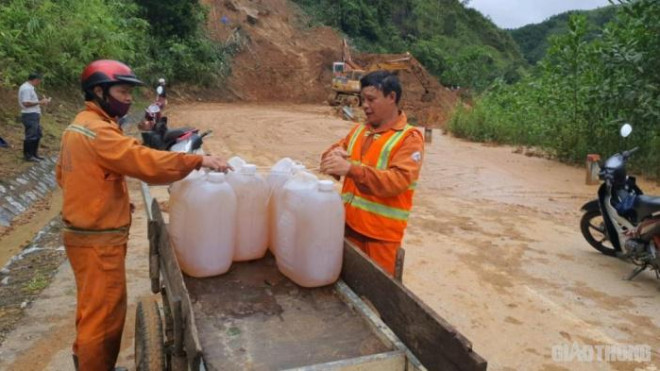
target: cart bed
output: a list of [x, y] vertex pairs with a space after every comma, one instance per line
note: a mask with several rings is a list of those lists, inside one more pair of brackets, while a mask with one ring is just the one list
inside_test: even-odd
[[373, 333], [363, 319], [343, 302], [332, 286], [309, 289], [297, 286], [279, 272], [271, 254], [264, 258], [253, 262], [235, 263], [227, 274], [208, 278], [195, 278], [183, 276], [189, 292], [206, 366], [212, 369], [225, 370], [258, 370], [285, 369], [319, 364], [391, 351]]

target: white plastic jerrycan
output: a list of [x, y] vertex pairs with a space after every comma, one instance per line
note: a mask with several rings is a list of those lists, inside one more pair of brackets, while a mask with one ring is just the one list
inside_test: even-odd
[[180, 181], [173, 182], [169, 187], [169, 192], [170, 196], [168, 204], [169, 222], [168, 232], [174, 245], [174, 241], [183, 241], [186, 234], [186, 224], [184, 223], [187, 211], [186, 194], [194, 182], [201, 181], [207, 176], [203, 171], [197, 170], [193, 170], [190, 174]]
[[332, 181], [324, 180], [318, 181], [316, 177], [306, 172], [298, 172], [284, 187], [282, 194], [282, 212], [278, 221], [278, 247], [275, 252], [278, 269], [282, 273], [298, 285], [306, 287], [316, 287], [331, 284], [338, 279], [342, 265], [344, 226], [345, 219], [344, 208], [341, 198], [334, 188]]
[[268, 211], [269, 187], [265, 180], [258, 174], [256, 164], [244, 164], [239, 170], [228, 174], [227, 180], [236, 194], [237, 204], [236, 246], [233, 261], [244, 261], [262, 258], [266, 254], [268, 243]]
[[[205, 172], [201, 170], [194, 170], [188, 174], [185, 178], [179, 181], [173, 182], [169, 187], [169, 192], [170, 194], [179, 192], [179, 187], [186, 187], [190, 185], [193, 181], [205, 177]], [[178, 201], [171, 198], [169, 201], [169, 209], [171, 215], [172, 206], [173, 202]]]
[[272, 252], [274, 252], [276, 248], [277, 232], [277, 219], [280, 214], [280, 201], [282, 189], [287, 181], [292, 178], [295, 172], [305, 168], [303, 165], [297, 164], [291, 159], [287, 157], [280, 160], [272, 167], [268, 176], [267, 181], [270, 191], [270, 195], [268, 208], [269, 222], [269, 235], [268, 244]]
[[283, 187], [284, 183], [290, 178], [295, 163], [291, 158], [286, 157], [281, 159], [273, 165], [271, 169], [267, 178], [267, 183], [271, 189], [275, 188], [279, 188]]
[[225, 180], [225, 173], [210, 173], [204, 176], [193, 178], [189, 183], [174, 187], [171, 192], [170, 223], [170, 235], [179, 264], [183, 272], [192, 277], [205, 277], [217, 275], [224, 273], [230, 268], [235, 249], [236, 218], [237, 206], [236, 197], [231, 187]]
[[245, 160], [238, 156], [232, 156], [227, 162], [233, 169], [234, 173], [240, 170], [247, 163]]

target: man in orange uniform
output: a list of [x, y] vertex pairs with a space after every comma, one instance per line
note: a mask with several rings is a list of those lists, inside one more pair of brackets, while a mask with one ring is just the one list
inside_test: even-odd
[[396, 255], [401, 244], [412, 204], [413, 194], [421, 167], [424, 148], [423, 134], [407, 123], [406, 115], [397, 107], [403, 91], [397, 77], [387, 71], [375, 71], [364, 76], [360, 81], [362, 106], [366, 116], [366, 123], [356, 125], [345, 138], [331, 146], [322, 156], [321, 172], [337, 177], [344, 176], [342, 195], [346, 212], [346, 237], [389, 273], [394, 275]]
[[63, 191], [63, 242], [75, 276], [77, 288], [76, 337], [73, 347], [75, 369], [96, 371], [113, 369], [119, 352], [127, 305], [125, 267], [124, 263], [131, 219], [129, 197], [125, 176], [130, 176], [152, 183], [165, 183], [181, 179], [194, 169], [204, 166], [225, 172], [228, 164], [221, 157], [196, 155], [153, 150], [143, 146], [136, 140], [123, 134], [116, 120], [127, 113], [132, 101], [132, 88], [142, 84], [127, 65], [111, 60], [98, 60], [87, 66], [81, 76], [82, 88], [85, 94], [86, 107], [64, 131], [55, 177]]

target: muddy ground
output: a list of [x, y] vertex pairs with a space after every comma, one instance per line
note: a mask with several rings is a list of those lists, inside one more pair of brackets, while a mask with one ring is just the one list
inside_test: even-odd
[[[632, 282], [621, 280], [631, 269], [631, 265], [616, 259], [605, 257], [588, 246], [581, 236], [578, 227], [580, 205], [594, 197], [596, 186], [584, 186], [584, 170], [540, 158], [524, 156], [514, 148], [490, 146], [462, 141], [434, 132], [433, 141], [426, 149], [426, 156], [404, 245], [406, 249], [404, 283], [472, 342], [476, 351], [487, 359], [491, 370], [651, 370], [660, 365], [660, 320], [657, 314], [660, 302], [660, 282], [650, 273], [644, 273]], [[214, 130], [214, 135], [205, 142], [208, 152], [241, 156], [263, 166], [270, 165], [283, 156], [294, 157], [312, 168], [317, 166], [319, 153], [332, 142], [347, 133], [351, 124], [334, 117], [330, 108], [316, 105], [193, 104], [170, 107], [170, 122]], [[51, 284], [25, 308], [25, 315], [0, 346], [0, 369], [23, 370], [70, 370], [70, 344], [74, 335], [75, 288], [69, 264], [64, 263], [58, 269]], [[146, 228], [144, 212], [135, 213], [127, 261], [129, 280], [129, 310], [119, 364], [133, 366], [134, 306], [138, 298], [149, 295]], [[616, 362], [568, 363], [553, 361], [552, 347], [574, 344], [643, 344], [652, 347], [651, 363]], [[136, 182], [131, 182], [131, 193], [139, 211], [143, 210]], [[642, 187], [650, 194], [660, 194], [660, 189], [642, 181]], [[154, 188], [154, 193], [163, 200], [167, 194], [163, 188]]]

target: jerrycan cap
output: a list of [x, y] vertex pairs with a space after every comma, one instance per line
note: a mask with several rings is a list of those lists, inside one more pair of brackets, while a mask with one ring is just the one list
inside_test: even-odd
[[257, 166], [254, 164], [245, 164], [241, 169], [240, 173], [245, 174], [252, 175], [256, 174], [257, 170]]
[[318, 183], [318, 187], [320, 191], [326, 192], [333, 191], [334, 189], [334, 183], [330, 180], [319, 180]]
[[213, 183], [220, 183], [225, 182], [226, 178], [225, 174], [220, 172], [212, 172], [208, 174], [208, 180]]

